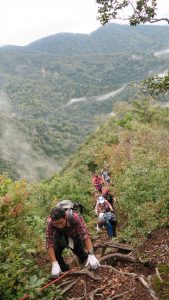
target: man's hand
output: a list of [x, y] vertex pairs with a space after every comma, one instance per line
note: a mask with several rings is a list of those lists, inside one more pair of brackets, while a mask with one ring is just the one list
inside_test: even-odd
[[55, 278], [59, 277], [60, 273], [61, 273], [61, 269], [57, 261], [56, 261], [52, 263], [52, 269], [51, 274], [53, 278]]
[[100, 265], [99, 261], [97, 259], [94, 254], [89, 254], [88, 257], [87, 262], [85, 266], [89, 266], [88, 265], [92, 268], [90, 269], [97, 269]]

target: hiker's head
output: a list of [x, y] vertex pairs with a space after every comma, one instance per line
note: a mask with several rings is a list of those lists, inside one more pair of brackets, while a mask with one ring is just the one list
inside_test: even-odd
[[105, 202], [105, 198], [102, 196], [101, 195], [98, 199], [99, 204], [103, 204]]
[[65, 209], [61, 207], [56, 207], [52, 209], [50, 214], [50, 218], [51, 216], [53, 226], [57, 227], [59, 229], [63, 229], [65, 227], [66, 223], [66, 218]]
[[105, 194], [109, 194], [110, 193], [110, 189], [106, 188], [104, 189], [103, 190], [104, 195]]

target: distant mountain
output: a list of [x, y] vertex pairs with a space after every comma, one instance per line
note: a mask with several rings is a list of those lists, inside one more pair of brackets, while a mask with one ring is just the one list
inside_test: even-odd
[[139, 81], [147, 77], [149, 73], [162, 73], [169, 68], [169, 61], [167, 51], [163, 52], [165, 56], [153, 55], [169, 47], [169, 26], [140, 26], [133, 28], [125, 25], [110, 24], [100, 28], [89, 35], [79, 34], [62, 33], [44, 38], [24, 47], [8, 46], [0, 48], [0, 173], [6, 171], [15, 179], [25, 177], [30, 180], [43, 178], [51, 174], [65, 163], [70, 154], [77, 149], [88, 135], [95, 130], [98, 122], [102, 122], [112, 111], [113, 104], [117, 101], [127, 101], [137, 97], [137, 92], [129, 84], [134, 81]]
[[103, 27], [101, 27], [94, 32], [89, 35], [85, 34], [81, 34], [61, 33], [50, 36], [39, 40], [32, 43], [26, 47], [27, 49], [36, 50], [43, 52], [49, 53], [54, 53], [57, 55], [80, 55], [103, 54], [110, 54], [128, 52], [144, 52], [149, 53], [165, 47], [168, 42], [169, 44], [169, 30], [168, 26], [152, 26], [154, 25], [145, 26], [141, 25], [136, 27], [131, 27], [127, 25], [108, 24]]

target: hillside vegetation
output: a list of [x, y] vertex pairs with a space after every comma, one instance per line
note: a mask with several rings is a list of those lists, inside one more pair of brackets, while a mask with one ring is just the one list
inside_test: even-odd
[[[51, 207], [55, 205], [59, 199], [68, 199], [81, 202], [86, 208], [85, 217], [93, 237], [95, 234], [93, 194], [94, 190], [91, 184], [91, 177], [94, 170], [100, 172], [106, 161], [112, 175], [113, 189], [116, 199], [116, 210], [119, 224], [118, 239], [125, 239], [136, 244], [142, 242], [147, 234], [156, 228], [168, 226], [169, 204], [169, 138], [168, 134], [169, 126], [169, 109], [156, 105], [149, 97], [135, 101], [133, 104], [119, 103], [114, 109], [116, 116], [108, 117], [104, 124], [100, 125], [96, 130], [70, 159], [65, 167], [53, 177], [33, 186], [28, 185], [25, 180], [14, 182], [6, 176], [0, 176], [1, 224], [1, 240], [0, 257], [2, 262], [0, 280], [0, 287], [3, 300], [17, 299], [27, 293], [33, 297], [38, 298], [34, 293], [38, 287], [43, 285], [47, 278], [49, 273], [48, 265], [39, 264], [39, 260], [45, 255], [44, 234], [46, 219]], [[52, 295], [56, 296], [56, 287], [53, 295], [52, 288], [41, 295], [41, 299], [52, 299]]]
[[106, 118], [111, 113], [113, 104], [119, 100], [128, 101], [137, 95], [138, 91], [129, 85], [132, 81], [137, 82], [147, 77], [149, 73], [162, 73], [169, 68], [169, 63], [167, 53], [161, 56], [154, 53], [168, 47], [168, 26], [141, 26], [134, 28], [124, 25], [110, 24], [88, 35], [70, 34], [58, 34], [42, 39], [24, 47], [9, 46], [0, 48], [0, 129], [1, 133], [0, 138], [0, 173], [7, 172], [12, 179], [19, 179], [24, 177], [30, 182], [44, 178], [52, 174], [65, 164], [66, 160], [97, 127], [97, 122], [101, 123], [102, 115]]

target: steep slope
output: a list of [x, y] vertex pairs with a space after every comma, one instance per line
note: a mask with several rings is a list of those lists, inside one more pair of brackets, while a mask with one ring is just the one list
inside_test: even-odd
[[[115, 297], [121, 294], [121, 298], [131, 300], [136, 298], [140, 300], [151, 300], [153, 295], [156, 300], [153, 289], [159, 298], [168, 300], [168, 253], [169, 239], [168, 230], [169, 222], [168, 218], [169, 212], [169, 192], [168, 188], [169, 180], [169, 141], [168, 137], [169, 119], [169, 109], [156, 106], [149, 99], [145, 98], [131, 105], [123, 103], [115, 108], [116, 115], [109, 118], [105, 124], [99, 126], [97, 130], [81, 147], [71, 158], [64, 169], [51, 178], [45, 180], [37, 185], [30, 186], [23, 180], [19, 182], [13, 182], [5, 176], [0, 176], [1, 223], [2, 221], [1, 234], [2, 245], [0, 249], [1, 265], [0, 283], [1, 293], [4, 300], [21, 299], [26, 293], [38, 299], [39, 295], [39, 288], [46, 284], [51, 266], [46, 254], [44, 235], [46, 220], [51, 208], [61, 199], [70, 199], [75, 202], [80, 201], [85, 207], [85, 213], [84, 217], [89, 227], [95, 248], [96, 255], [103, 263], [108, 263], [99, 269], [92, 280], [89, 273], [81, 274], [76, 283], [76, 295], [73, 285], [68, 294], [63, 295], [64, 299], [84, 296], [82, 293], [86, 287], [87, 299], [91, 299], [92, 292], [104, 293], [101, 298]], [[118, 220], [118, 228], [117, 232], [118, 242], [110, 242], [103, 231], [98, 237], [96, 233], [96, 219], [94, 214], [95, 198], [95, 188], [91, 185], [92, 172], [99, 171], [106, 166], [111, 173], [112, 186], [110, 187], [116, 197], [115, 207]], [[47, 289], [40, 295], [41, 299], [60, 296], [60, 292], [55, 285], [52, 289]], [[72, 256], [69, 260], [75, 273], [79, 272], [79, 266]], [[104, 247], [111, 256], [105, 257], [104, 252]], [[67, 274], [65, 284], [69, 285], [68, 281]], [[101, 278], [99, 282], [97, 275]], [[75, 274], [76, 278], [80, 274]]]

